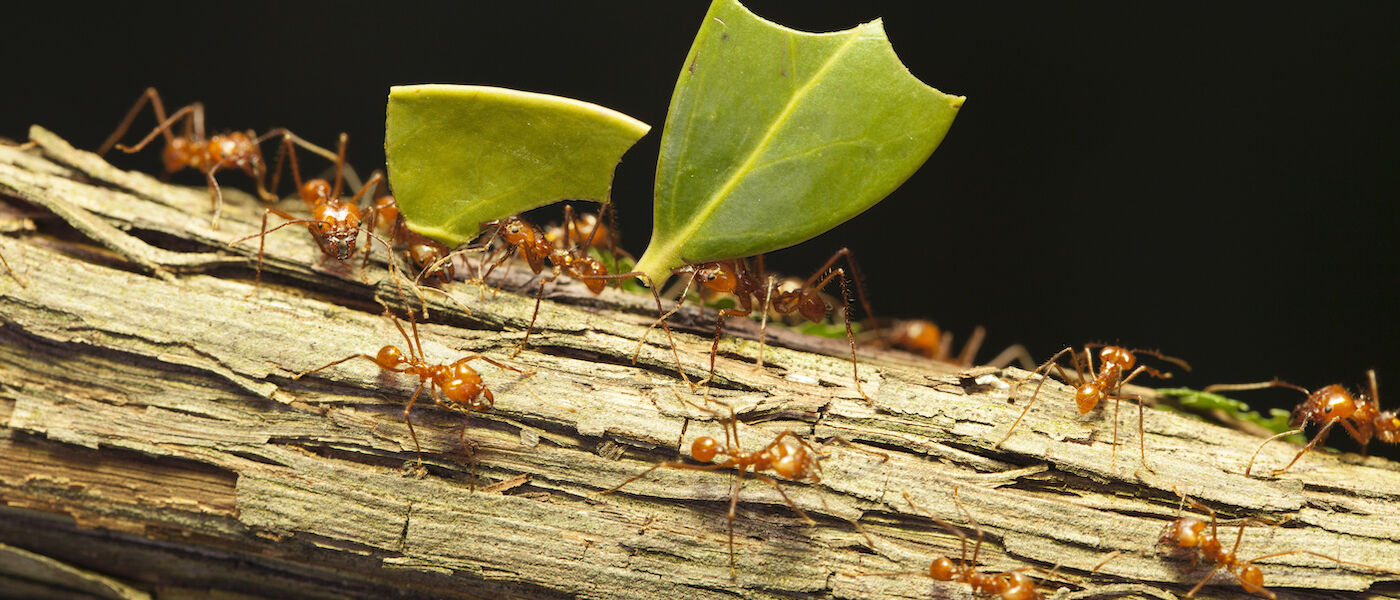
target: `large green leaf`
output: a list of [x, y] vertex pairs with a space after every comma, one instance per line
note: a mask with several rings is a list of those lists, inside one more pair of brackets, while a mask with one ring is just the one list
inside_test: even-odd
[[898, 60], [878, 20], [845, 31], [817, 34], [795, 31], [757, 17], [734, 0], [714, 0], [679, 75], [664, 130], [656, 181], [653, 237], [637, 267], [658, 282], [668, 278], [672, 268], [685, 264], [761, 254], [805, 241], [853, 217], [885, 197], [916, 171], [942, 140], [964, 98], [945, 94], [920, 82]]
[[391, 87], [386, 114], [386, 153], [389, 175], [398, 204], [411, 230], [453, 247], [476, 237], [479, 224], [566, 199], [608, 202], [613, 172], [622, 155], [650, 129], [648, 125], [611, 109], [572, 99], [491, 87], [450, 85], [418, 85]]

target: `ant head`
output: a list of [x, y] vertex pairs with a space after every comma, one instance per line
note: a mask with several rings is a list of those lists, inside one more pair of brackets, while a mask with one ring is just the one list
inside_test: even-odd
[[939, 556], [931, 562], [928, 572], [929, 577], [938, 581], [951, 581], [957, 569], [952, 560], [944, 556]]
[[1100, 358], [1102, 363], [1106, 365], [1111, 364], [1115, 364], [1125, 370], [1130, 369], [1134, 366], [1136, 360], [1134, 354], [1126, 348], [1115, 346], [1106, 346], [1100, 350]]
[[1295, 427], [1300, 426], [1308, 421], [1320, 423], [1333, 419], [1347, 419], [1355, 413], [1358, 407], [1358, 401], [1340, 385], [1334, 384], [1323, 387], [1310, 394], [1306, 401], [1295, 409], [1292, 418]]
[[736, 288], [738, 280], [733, 270], [724, 263], [710, 263], [695, 267], [694, 277], [702, 286], [713, 291], [722, 292], [731, 292]]
[[322, 240], [323, 249], [326, 253], [334, 256], [339, 260], [347, 260], [355, 251], [359, 233], [358, 218], [353, 226], [349, 226], [344, 222], [334, 220], [329, 218], [313, 222], [313, 234], [318, 240]]
[[393, 369], [408, 362], [404, 357], [402, 351], [395, 346], [388, 345], [381, 348], [377, 355], [375, 362], [380, 366], [387, 369]]
[[710, 462], [718, 455], [719, 443], [713, 437], [704, 436], [696, 439], [692, 444], [691, 454], [694, 459], [701, 462]]
[[517, 217], [512, 216], [506, 219], [501, 226], [501, 233], [502, 237], [508, 244], [515, 245], [536, 237], [534, 228], [530, 225]]
[[1175, 520], [1167, 525], [1159, 537], [1159, 543], [1170, 543], [1183, 548], [1192, 548], [1200, 546], [1202, 541], [1206, 523], [1198, 519], [1189, 517], [1184, 517]]

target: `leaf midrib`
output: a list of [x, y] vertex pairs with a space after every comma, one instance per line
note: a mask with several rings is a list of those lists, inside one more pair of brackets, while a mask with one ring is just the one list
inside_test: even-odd
[[830, 58], [801, 86], [784, 107], [764, 136], [745, 159], [744, 163], [732, 171], [729, 177], [714, 195], [701, 205], [701, 209], [693, 214], [688, 225], [679, 230], [668, 245], [668, 254], [697, 231], [717, 209], [743, 175], [749, 171], [758, 158], [770, 144], [775, 134], [792, 114], [797, 104], [804, 99], [817, 82], [862, 36], [864, 25], [851, 31], [851, 36], [833, 52]]

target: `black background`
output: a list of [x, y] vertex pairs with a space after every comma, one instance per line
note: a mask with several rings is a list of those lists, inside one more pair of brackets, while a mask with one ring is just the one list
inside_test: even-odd
[[[1400, 81], [1399, 3], [1172, 3], [1149, 7], [1116, 2], [1057, 4], [750, 0], [756, 13], [799, 29], [831, 31], [883, 16], [893, 45], [913, 73], [932, 86], [969, 97], [944, 144], [907, 184], [867, 213], [821, 237], [770, 256], [769, 267], [803, 276], [842, 245], [857, 252], [877, 313], [931, 318], [961, 337], [978, 323], [990, 328], [989, 352], [1022, 341], [1039, 359], [1068, 344], [1102, 341], [1159, 349], [1191, 361], [1196, 370], [1178, 381], [1192, 385], [1282, 377], [1310, 388], [1336, 382], [1359, 388], [1367, 368], [1377, 368], [1383, 389], [1400, 390], [1397, 220]], [[3, 25], [4, 57], [0, 59], [0, 135], [23, 140], [28, 123], [41, 123], [82, 147], [96, 148], [145, 86], [156, 85], [171, 108], [203, 100], [213, 130], [285, 127], [329, 147], [341, 130], [350, 132], [352, 163], [364, 173], [383, 164], [383, 110], [389, 85], [434, 82], [496, 85], [574, 97], [623, 111], [655, 127], [618, 167], [614, 192], [628, 248], [639, 255], [649, 237], [650, 197], [657, 147], [673, 84], [708, 2], [701, 0], [636, 2], [522, 2], [395, 3], [153, 3], [96, 9], [52, 3]], [[1279, 391], [1245, 395], [1257, 405], [1296, 403], [1298, 395]], [[156, 172], [156, 152], [118, 162]]]

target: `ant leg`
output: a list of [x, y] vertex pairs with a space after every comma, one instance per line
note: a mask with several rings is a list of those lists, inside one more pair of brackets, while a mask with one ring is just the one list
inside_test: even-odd
[[1142, 403], [1143, 401], [1141, 395], [1127, 395], [1115, 394], [1111, 397], [1115, 400], [1114, 415], [1114, 428], [1112, 453], [1114, 462], [1116, 459], [1116, 454], [1118, 425], [1119, 405], [1120, 401], [1124, 399], [1136, 400], [1139, 407], [1139, 429], [1140, 453], [1143, 466], [1148, 472], [1157, 473], [1147, 462], [1145, 454], [1145, 444], [1144, 409]]
[[[164, 133], [168, 142], [173, 141], [173, 136], [170, 132], [170, 128], [182, 118], [191, 118], [197, 113], [202, 119], [202, 105], [196, 103], [181, 108], [168, 118], [160, 122], [148, 135], [132, 146], [128, 146], [115, 143], [115, 147], [126, 153], [134, 153], [141, 150], [158, 136]], [[114, 142], [116, 140], [108, 140]], [[202, 140], [202, 137], [197, 139]]]
[[978, 523], [972, 515], [960, 501], [959, 492], [958, 488], [954, 486], [954, 496], [955, 504], [960, 511], [965, 515], [976, 532], [977, 536], [977, 540], [973, 554], [972, 563], [976, 565], [980, 552], [980, 547], [983, 543], [984, 539], [984, 534]]
[[540, 280], [537, 292], [536, 300], [531, 320], [529, 324], [525, 335], [520, 345], [513, 349], [510, 355], [513, 358], [523, 351], [527, 346], [529, 337], [537, 320], [538, 312], [542, 301], [542, 297], [545, 286], [559, 277], [560, 275], [557, 269], [551, 277]]
[[427, 380], [420, 380], [418, 387], [407, 403], [403, 412], [403, 418], [409, 430], [414, 443], [419, 465], [422, 466], [423, 462], [421, 451], [421, 447], [410, 417], [412, 408], [419, 397]]
[[630, 478], [618, 485], [606, 490], [592, 494], [596, 496], [606, 495], [614, 492], [662, 467], [691, 470], [708, 471], [712, 471], [730, 467], [732, 465], [721, 463], [697, 465], [680, 462], [670, 462], [668, 461], [655, 464], [637, 475]]
[[[1048, 373], [1043, 375], [1022, 411], [1011, 425], [1006, 435], [994, 444], [994, 448], [1005, 442], [1032, 406], [1041, 388], [1048, 377]], [[1053, 366], [1058, 370], [1063, 378], [1067, 379], [1067, 376], [1056, 361], [1068, 351], [1072, 354], [1076, 352], [1072, 347], [1066, 347], [1055, 354], [1051, 358], [1031, 372], [1027, 379], [1039, 373], [1043, 373]], [[1016, 388], [1013, 388], [1011, 395], [1014, 396]], [[1025, 383], [1023, 379], [1016, 387], [1019, 388], [1020, 383]]]
[[[265, 247], [265, 240], [267, 235], [289, 225], [300, 223], [305, 224], [313, 221], [299, 219], [278, 209], [269, 207], [265, 211], [262, 221], [261, 233], [244, 237], [229, 243], [231, 247], [255, 237], [260, 238], [254, 293], [260, 288], [261, 273]], [[269, 230], [267, 224], [268, 214], [273, 214], [288, 220]]]
[[717, 316], [709, 363], [709, 368], [706, 379], [699, 384], [706, 387], [712, 380], [714, 375], [719, 341], [721, 339], [723, 328], [723, 323], [726, 316], [746, 316], [752, 313], [751, 309], [746, 310], [741, 308], [734, 309], [720, 309]]
[[1295, 434], [1303, 433], [1304, 429], [1299, 428], [1283, 432], [1270, 437], [1261, 444], [1251, 456], [1245, 472], [1246, 477], [1250, 476], [1252, 470], [1252, 466], [1259, 453], [1265, 445], [1275, 440]]
[[1247, 391], [1280, 387], [1291, 389], [1301, 392], [1305, 395], [1309, 395], [1310, 391], [1300, 386], [1285, 382], [1276, 378], [1270, 381], [1264, 382], [1237, 384], [1213, 384], [1205, 387], [1202, 391], [1208, 393], [1213, 393], [1225, 391]]
[[1154, 350], [1136, 349], [1132, 349], [1129, 353], [1151, 356], [1163, 361], [1172, 363], [1180, 367], [1187, 372], [1191, 371], [1191, 367], [1185, 360], [1165, 355], [1158, 351]]
[[2, 263], [9, 274], [22, 287], [27, 287], [27, 284], [10, 265], [1, 252], [0, 255], [0, 263]]
[[764, 353], [766, 346], [766, 331], [771, 305], [771, 298], [773, 290], [775, 286], [775, 277], [771, 275], [767, 278], [765, 296], [761, 313], [761, 320], [759, 340], [759, 351], [756, 364], [761, 369], [764, 364]]
[[1013, 361], [1019, 364], [1023, 369], [1028, 370], [1035, 368], [1035, 364], [1028, 350], [1022, 344], [1013, 344], [1005, 349], [986, 364], [994, 367], [1001, 368], [1011, 365]]
[[[686, 280], [686, 283], [673, 309], [668, 312], [661, 313], [659, 310], [659, 318], [650, 325], [639, 340], [633, 355], [632, 362], [635, 364], [639, 356], [642, 346], [645, 342], [651, 330], [655, 328], [658, 324], [664, 324], [666, 320], [680, 310], [695, 280], [694, 274]], [[654, 291], [657, 297], [659, 303], [659, 293]]]
[[[97, 155], [103, 155], [110, 150], [113, 146], [128, 130], [134, 119], [147, 102], [151, 103], [158, 124], [167, 120], [164, 108], [157, 91], [154, 87], [148, 87], [139, 97], [115, 130], [98, 149]], [[173, 142], [174, 136], [167, 127], [164, 132], [167, 143]]]
[[906, 490], [902, 492], [905, 499], [908, 504], [917, 511], [922, 513], [936, 523], [955, 535], [960, 538], [961, 552], [960, 565], [967, 565], [967, 548], [968, 542], [966, 534], [959, 528], [954, 526], [950, 523], [936, 516], [927, 510], [914, 503]]
[[751, 474], [754, 478], [770, 485], [775, 489], [789, 506], [810, 525], [814, 525], [817, 523], [808, 516], [806, 512], [796, 505], [785, 492], [776, 480], [769, 476], [755, 472]]
[[1281, 469], [1277, 469], [1273, 471], [1273, 475], [1278, 475], [1288, 471], [1301, 457], [1313, 449], [1319, 443], [1323, 440], [1332, 427], [1342, 419], [1335, 417], [1328, 420], [1308, 444], [1304, 446], [1286, 466]]
[[481, 360], [490, 364], [502, 370], [508, 370], [523, 374], [525, 372], [520, 369], [504, 364], [480, 355], [473, 355], [458, 360], [457, 363], [464, 363], [473, 360]]
[[[973, 331], [956, 360], [956, 364], [965, 367], [970, 367], [974, 365], [975, 361], [975, 357], [981, 346], [986, 336], [986, 329], [979, 325]], [[951, 336], [949, 336], [950, 341], [951, 343]]]
[[215, 174], [223, 164], [223, 162], [212, 165], [205, 173], [208, 188], [211, 194], [211, 209], [213, 214], [211, 225], [211, 230], [217, 230], [222, 208], [222, 192], [220, 187], [215, 178]]
[[1218, 564], [1191, 589], [1184, 597], [1187, 598], [1193, 598], [1196, 593], [1224, 566]]
[[351, 360], [357, 358], [363, 358], [369, 360], [377, 365], [378, 363], [376, 358], [366, 354], [361, 353], [352, 355], [346, 357], [329, 363], [317, 368], [294, 375], [291, 379], [298, 380], [305, 376]]
[[[866, 318], [876, 323], [875, 317], [865, 293], [862, 281], [863, 277], [860, 269], [853, 257], [853, 253], [847, 248], [843, 247], [833, 254], [822, 267], [817, 270], [807, 281], [805, 287], [810, 287], [813, 282], [818, 279], [820, 274], [830, 268], [840, 259], [844, 257], [850, 269], [850, 277], [855, 280], [858, 299], [861, 305], [862, 309], [866, 311]], [[878, 334], [878, 324], [873, 329]], [[847, 301], [847, 310], [849, 313], [849, 301]]]

